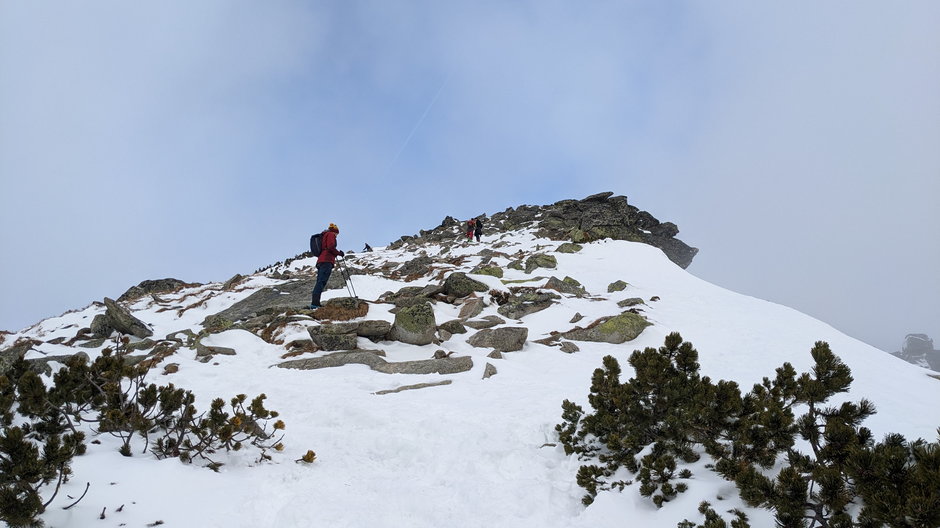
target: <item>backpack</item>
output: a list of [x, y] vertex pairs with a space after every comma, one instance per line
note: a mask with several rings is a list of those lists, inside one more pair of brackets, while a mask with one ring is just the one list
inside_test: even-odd
[[310, 251], [313, 257], [318, 257], [322, 252], [322, 238], [323, 232], [311, 235], [310, 240]]

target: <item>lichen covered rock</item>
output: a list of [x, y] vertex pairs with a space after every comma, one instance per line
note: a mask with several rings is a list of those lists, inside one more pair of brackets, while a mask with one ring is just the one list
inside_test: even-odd
[[578, 328], [564, 333], [563, 337], [571, 340], [582, 341], [602, 342], [618, 344], [635, 339], [646, 327], [652, 325], [643, 316], [630, 312], [625, 312], [619, 315], [599, 319], [586, 328]]
[[416, 305], [402, 308], [396, 313], [395, 320], [388, 335], [389, 339], [416, 345], [425, 345], [433, 342], [437, 328], [433, 309], [429, 301]]

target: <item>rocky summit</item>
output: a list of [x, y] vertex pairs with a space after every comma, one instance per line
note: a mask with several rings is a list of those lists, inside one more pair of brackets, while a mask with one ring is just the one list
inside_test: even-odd
[[[649, 213], [629, 204], [626, 196], [614, 196], [614, 192], [603, 192], [578, 200], [570, 199], [543, 206], [522, 205], [488, 216], [483, 214], [475, 218], [484, 218], [484, 236], [491, 236], [506, 232], [530, 228], [539, 236], [558, 241], [581, 243], [604, 239], [625, 240], [645, 243], [661, 249], [673, 262], [686, 269], [699, 250], [674, 237], [680, 232], [673, 222], [661, 222]], [[449, 216], [435, 229], [421, 231], [415, 235], [402, 237], [390, 245], [390, 249], [459, 239], [465, 232], [465, 221], [461, 221]], [[561, 253], [571, 252], [575, 245], [565, 244], [558, 249]]]

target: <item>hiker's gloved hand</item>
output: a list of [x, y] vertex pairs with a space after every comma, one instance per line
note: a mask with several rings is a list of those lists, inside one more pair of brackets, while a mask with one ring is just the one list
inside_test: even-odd
[[341, 256], [345, 256], [345, 252], [343, 251], [339, 251], [338, 255]]

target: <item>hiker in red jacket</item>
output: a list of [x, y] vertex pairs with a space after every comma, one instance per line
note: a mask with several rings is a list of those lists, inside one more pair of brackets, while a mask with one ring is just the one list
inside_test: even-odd
[[475, 219], [472, 219], [468, 220], [467, 225], [466, 237], [468, 240], [472, 240], [474, 235], [475, 227]]
[[318, 257], [316, 266], [317, 270], [317, 280], [314, 288], [312, 292], [312, 300], [309, 309], [316, 309], [321, 307], [320, 300], [321, 295], [332, 272], [335, 262], [336, 256], [344, 256], [344, 252], [337, 249], [337, 236], [339, 233], [339, 228], [334, 223], [330, 223], [328, 229], [322, 233], [322, 250]]

